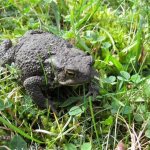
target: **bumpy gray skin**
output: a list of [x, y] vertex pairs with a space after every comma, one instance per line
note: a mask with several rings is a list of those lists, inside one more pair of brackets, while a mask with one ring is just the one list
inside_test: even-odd
[[[78, 49], [73, 47], [70, 43], [50, 33], [41, 31], [29, 31], [21, 38], [16, 46], [12, 46], [11, 40], [4, 41], [0, 47], [0, 64], [3, 66], [10, 63], [14, 62], [17, 67], [21, 72], [21, 79], [25, 88], [31, 97], [37, 105], [41, 108], [45, 108], [47, 105], [46, 97], [42, 94], [42, 87], [46, 87], [53, 88], [61, 86], [66, 86], [82, 84], [89, 81], [94, 76], [95, 72], [92, 68], [92, 57], [87, 55], [82, 51]], [[48, 101], [49, 104], [52, 105], [51, 101]]]

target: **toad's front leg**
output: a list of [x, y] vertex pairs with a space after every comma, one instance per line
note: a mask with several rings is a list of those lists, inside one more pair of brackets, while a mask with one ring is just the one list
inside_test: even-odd
[[42, 87], [45, 86], [46, 86], [45, 80], [44, 77], [38, 76], [33, 76], [28, 78], [24, 81], [24, 83], [23, 84], [26, 90], [33, 100], [38, 106], [38, 107], [43, 109], [44, 108], [48, 108], [46, 107], [50, 106], [53, 112], [56, 112], [55, 108], [53, 106], [52, 101], [47, 99], [43, 94], [42, 91]]

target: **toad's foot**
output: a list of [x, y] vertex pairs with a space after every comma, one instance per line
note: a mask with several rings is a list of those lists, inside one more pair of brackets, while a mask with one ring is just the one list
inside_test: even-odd
[[50, 107], [54, 113], [57, 113], [56, 110], [53, 105], [52, 101], [47, 99], [43, 94], [41, 88], [41, 87], [46, 86], [44, 78], [40, 76], [34, 76], [27, 78], [24, 82], [23, 84], [28, 93], [36, 104], [38, 105], [38, 107], [42, 109], [47, 108], [50, 106]]

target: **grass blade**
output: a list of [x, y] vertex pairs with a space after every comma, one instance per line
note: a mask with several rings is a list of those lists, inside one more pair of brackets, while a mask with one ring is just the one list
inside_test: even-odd
[[1, 122], [7, 126], [15, 132], [16, 132], [25, 137], [26, 138], [41, 144], [42, 142], [43, 144], [43, 142], [34, 138], [27, 134], [26, 133], [15, 126], [11, 124], [7, 121], [1, 117], [0, 118], [0, 122]]

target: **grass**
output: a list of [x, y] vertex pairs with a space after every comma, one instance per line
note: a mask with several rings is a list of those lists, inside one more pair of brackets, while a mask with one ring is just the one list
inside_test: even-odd
[[34, 29], [40, 29], [51, 32], [69, 41], [77, 47], [91, 54], [95, 60], [94, 67], [100, 73], [99, 82], [95, 83], [99, 88], [100, 92], [95, 99], [86, 96], [87, 86], [77, 88], [75, 87], [68, 93], [65, 101], [61, 102], [56, 98], [59, 111], [58, 115], [53, 114], [48, 110], [40, 110], [33, 104], [31, 99], [17, 80], [18, 76], [18, 70], [12, 65], [5, 68], [0, 67], [0, 149], [10, 148], [11, 149], [20, 148], [27, 149], [39, 148], [46, 149], [71, 149], [75, 150], [99, 149], [105, 150], [125, 147], [128, 149], [141, 149], [146, 150], [150, 149], [150, 120], [149, 116], [150, 112], [150, 75], [149, 63], [150, 55], [150, 43], [149, 39], [150, 35], [149, 29], [150, 21], [150, 14], [149, 1], [143, 0], [131, 0], [127, 1], [123, 0], [110, 1], [96, 0], [80, 0], [76, 1], [70, 0], [62, 0], [58, 1], [52, 0], [24, 0], [20, 1], [12, 0], [8, 0], [4, 1], [0, 0], [0, 41], [10, 37], [15, 45], [18, 38], [22, 36], [27, 30]]

